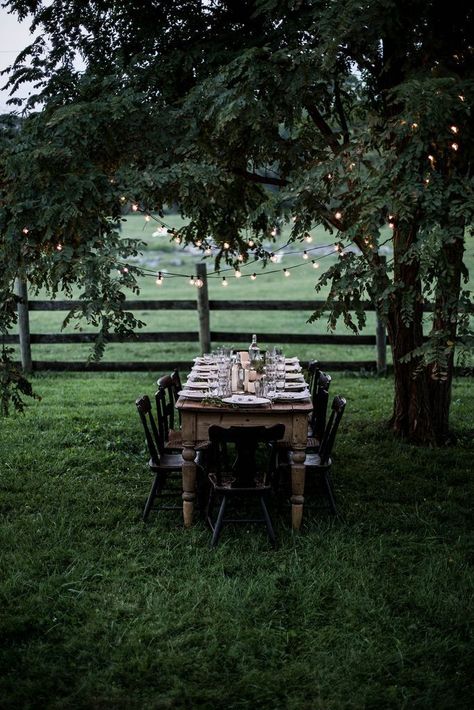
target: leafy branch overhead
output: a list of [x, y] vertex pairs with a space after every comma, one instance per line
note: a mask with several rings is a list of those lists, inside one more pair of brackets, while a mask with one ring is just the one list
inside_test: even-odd
[[[469, 293], [461, 293], [464, 248], [474, 212], [472, 111], [474, 86], [472, 42], [474, 11], [463, 3], [413, 2], [324, 2], [268, 0], [202, 3], [190, 1], [130, 4], [100, 0], [70, 3], [11, 1], [6, 4], [22, 18], [29, 17], [40, 37], [10, 67], [11, 88], [33, 79], [37, 89], [26, 101], [27, 116], [17, 126], [6, 125], [1, 134], [0, 171], [1, 286], [5, 295], [0, 327], [5, 333], [14, 317], [12, 287], [15, 275], [26, 276], [35, 288], [46, 288], [52, 295], [78, 284], [83, 290], [84, 307], [69, 316], [93, 321], [101, 330], [95, 354], [100, 355], [110, 329], [129, 330], [140, 326], [124, 308], [126, 289], [137, 290], [136, 271], [117, 276], [117, 261], [135, 253], [141, 245], [120, 240], [119, 224], [124, 203], [134, 200], [147, 210], [160, 211], [165, 204], [177, 204], [187, 223], [179, 235], [184, 243], [198, 243], [210, 235], [221, 248], [215, 261], [236, 264], [251, 251], [265, 260], [268, 256], [262, 248], [278, 219], [292, 223], [292, 240], [302, 240], [310, 227], [322, 224], [340, 245], [340, 260], [315, 286], [331, 283], [329, 327], [340, 318], [354, 331], [365, 324], [364, 301], [371, 298], [385, 320], [392, 346], [396, 381], [393, 426], [397, 432], [425, 440], [442, 440], [447, 424], [428, 421], [437, 395], [429, 383], [437, 380], [444, 409], [448, 410], [454, 347], [469, 342]], [[423, 301], [433, 301], [430, 342], [424, 344]], [[74, 69], [75, 55], [81, 56], [86, 69]]]

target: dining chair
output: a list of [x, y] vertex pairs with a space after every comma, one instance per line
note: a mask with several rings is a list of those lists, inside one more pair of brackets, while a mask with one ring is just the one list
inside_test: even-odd
[[158, 389], [155, 395], [155, 399], [159, 429], [165, 443], [165, 449], [169, 452], [182, 451], [182, 437], [181, 430], [175, 426], [178, 422], [177, 412], [175, 405], [179, 395], [175, 391], [175, 384], [171, 375], [166, 375], [157, 380]]
[[[169, 497], [173, 494], [165, 488], [169, 478], [174, 474], [174, 478], [181, 478], [182, 458], [180, 453], [166, 453], [164, 445], [164, 440], [153, 414], [150, 398], [146, 394], [136, 400], [136, 407], [142, 423], [150, 457], [148, 463], [149, 470], [154, 476], [151, 488], [142, 515], [144, 522], [147, 518], [157, 496]], [[160, 510], [182, 510], [182, 505], [161, 505]]]
[[[178, 370], [174, 370], [172, 374], [161, 377], [158, 381], [158, 389], [155, 394], [155, 400], [157, 417], [158, 429], [164, 441], [164, 449], [166, 453], [176, 453], [181, 452], [183, 448], [182, 437], [182, 432], [180, 428], [175, 428], [180, 419], [180, 412], [175, 406], [176, 402], [179, 398], [179, 393], [181, 390], [180, 380]], [[204, 451], [209, 445], [209, 440], [197, 442], [196, 447], [197, 452]]]
[[[208, 460], [208, 476], [210, 484], [210, 491], [207, 509], [207, 519], [212, 531], [211, 547], [215, 547], [218, 543], [224, 523], [264, 523], [271, 543], [275, 548], [276, 538], [267, 505], [270, 494], [274, 461], [272, 451], [268, 444], [282, 439], [286, 428], [282, 423], [270, 427], [258, 426], [241, 427], [236, 425], [226, 428], [215, 425], [209, 426], [209, 438], [211, 446], [211, 454]], [[261, 515], [257, 517], [241, 517], [239, 502], [246, 499], [259, 500]], [[225, 517], [228, 503], [238, 517]], [[214, 505], [220, 500], [217, 517], [213, 519]]]
[[318, 451], [307, 451], [305, 462], [305, 470], [306, 482], [312, 476], [318, 476], [323, 484], [325, 492], [327, 495], [331, 512], [335, 515], [337, 512], [332, 484], [331, 475], [332, 462], [331, 455], [334, 445], [336, 436], [346, 405], [346, 400], [341, 396], [335, 396], [332, 403], [330, 416], [323, 433], [319, 446]]
[[332, 379], [331, 376], [325, 373], [318, 368], [314, 375], [310, 393], [313, 406], [313, 410], [310, 416], [309, 422], [307, 447], [312, 450], [317, 450], [323, 437], [326, 425], [328, 403], [329, 399], [329, 390]]

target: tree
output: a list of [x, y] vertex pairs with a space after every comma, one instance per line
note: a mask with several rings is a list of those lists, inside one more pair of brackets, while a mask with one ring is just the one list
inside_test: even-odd
[[[340, 317], [354, 331], [365, 322], [364, 302], [369, 296], [386, 321], [394, 359], [395, 391], [392, 425], [396, 433], [424, 443], [441, 443], [447, 440], [454, 350], [469, 343], [469, 293], [462, 289], [464, 244], [474, 211], [472, 167], [473, 10], [457, 0], [447, 5], [439, 0], [276, 0], [147, 2], [54, 0], [46, 5], [38, 0], [16, 0], [5, 3], [22, 18], [31, 13], [40, 37], [18, 57], [9, 75], [12, 89], [31, 79], [39, 89], [26, 103], [26, 109], [42, 108], [24, 120], [22, 131], [2, 156], [1, 258], [12, 263], [3, 279], [4, 303], [12, 303], [11, 279], [25, 270], [33, 283], [56, 289], [77, 280], [85, 286], [83, 316], [95, 318], [105, 337], [112, 324], [125, 329], [137, 325], [123, 310], [123, 285], [134, 285], [134, 273], [110, 276], [119, 256], [138, 246], [119, 242], [115, 228], [121, 197], [130, 195], [146, 209], [160, 209], [165, 203], [177, 202], [190, 223], [180, 234], [186, 243], [212, 235], [218, 244], [231, 243], [216, 258], [237, 264], [237, 254], [250, 254], [244, 231], [251, 230], [256, 256], [268, 258], [262, 246], [277, 218], [294, 219], [293, 240], [303, 239], [308, 228], [321, 223], [341, 242], [339, 262], [321, 277], [319, 286], [330, 281], [330, 325]], [[428, 341], [423, 336], [424, 302], [434, 302]], [[389, 240], [394, 258], [385, 264], [378, 249]], [[77, 52], [86, 64], [83, 73], [73, 69]], [[27, 224], [31, 229], [20, 249], [20, 233]], [[358, 251], [343, 250], [351, 242]]]

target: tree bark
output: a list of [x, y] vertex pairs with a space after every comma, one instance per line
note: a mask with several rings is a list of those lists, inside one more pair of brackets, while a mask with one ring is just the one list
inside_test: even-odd
[[451, 401], [452, 382], [454, 367], [454, 346], [457, 332], [458, 306], [461, 284], [461, 272], [464, 249], [464, 242], [463, 238], [464, 224], [458, 226], [462, 238], [455, 238], [443, 246], [444, 265], [446, 270], [446, 275], [443, 280], [443, 288], [439, 290], [436, 300], [433, 321], [433, 332], [442, 333], [448, 351], [446, 367], [443, 371], [434, 366], [430, 366], [429, 371], [433, 384], [430, 390], [430, 402], [434, 429], [436, 433], [437, 443], [442, 444], [448, 442], [451, 436], [449, 429], [449, 416]]
[[[449, 415], [454, 359], [454, 347], [457, 323], [456, 314], [459, 295], [463, 246], [463, 239], [456, 239], [444, 246], [445, 261], [449, 266], [436, 302], [433, 320], [433, 331], [442, 334], [442, 345], [449, 350], [445, 365], [442, 369], [437, 365], [425, 365], [420, 357], [416, 356], [404, 363], [399, 360], [423, 344], [423, 300], [419, 266], [416, 260], [405, 262], [403, 257], [415, 237], [415, 227], [407, 237], [394, 229], [395, 280], [402, 287], [394, 294], [387, 321], [393, 359], [395, 390], [393, 412], [390, 424], [396, 434], [414, 443], [429, 445], [441, 445], [450, 440]], [[404, 312], [407, 306], [407, 293], [412, 312], [405, 325]]]

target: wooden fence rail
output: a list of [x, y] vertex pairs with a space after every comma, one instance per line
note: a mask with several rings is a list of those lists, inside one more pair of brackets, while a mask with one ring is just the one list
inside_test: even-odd
[[[109, 343], [136, 342], [198, 342], [202, 353], [211, 350], [211, 343], [248, 343], [248, 333], [211, 330], [211, 312], [216, 311], [230, 311], [241, 310], [249, 312], [264, 311], [312, 311], [324, 306], [324, 301], [302, 300], [283, 301], [279, 300], [209, 300], [208, 296], [205, 264], [198, 264], [198, 275], [204, 280], [204, 287], [197, 290], [197, 300], [132, 300], [124, 302], [124, 308], [129, 311], [195, 311], [198, 318], [198, 331], [138, 332], [130, 336], [111, 334], [106, 338]], [[29, 301], [25, 282], [17, 281], [16, 292], [21, 299], [19, 306], [19, 334], [3, 336], [2, 341], [6, 344], [19, 344], [23, 370], [109, 371], [166, 371], [175, 366], [186, 368], [190, 366], [190, 362], [88, 362], [31, 360], [31, 344], [69, 344], [92, 343], [97, 335], [93, 333], [30, 333], [29, 311], [65, 311], [83, 307], [84, 301], [51, 301], [37, 300]], [[376, 370], [378, 374], [385, 374], [387, 370], [386, 350], [388, 341], [384, 325], [377, 315], [375, 335], [359, 335], [268, 333], [262, 334], [262, 339], [267, 343], [330, 345], [368, 345], [377, 347], [375, 359], [367, 361], [324, 361], [324, 367], [336, 370]], [[367, 311], [376, 311], [370, 302], [365, 305]], [[431, 305], [427, 304], [425, 310], [431, 310]]]

